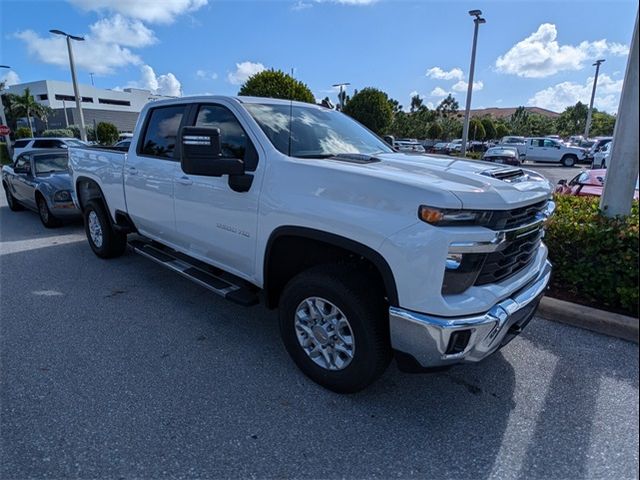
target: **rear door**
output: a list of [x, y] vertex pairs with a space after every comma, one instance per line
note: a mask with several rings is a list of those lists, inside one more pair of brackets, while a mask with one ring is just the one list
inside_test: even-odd
[[534, 161], [538, 162], [540, 161], [544, 161], [545, 155], [544, 139], [529, 139], [528, 142], [526, 154], [526, 159], [529, 161]]
[[243, 126], [232, 109], [236, 107], [228, 102], [195, 104], [190, 116], [189, 125], [220, 128], [222, 158], [238, 158], [243, 160], [245, 165], [244, 188], [235, 183], [240, 178], [227, 176], [214, 177], [186, 174], [179, 167], [176, 175], [175, 198], [176, 229], [180, 234], [180, 244], [189, 254], [243, 277], [247, 278], [254, 274], [260, 172], [257, 143], [248, 133], [248, 129]]
[[153, 108], [149, 110], [135, 149], [130, 149], [124, 168], [125, 196], [128, 213], [141, 234], [168, 244], [174, 244], [176, 239], [174, 204], [174, 179], [179, 169], [179, 163], [175, 152], [178, 132], [185, 118], [186, 104]]

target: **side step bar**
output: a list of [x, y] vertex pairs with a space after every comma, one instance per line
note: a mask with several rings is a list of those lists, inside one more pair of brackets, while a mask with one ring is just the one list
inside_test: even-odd
[[161, 245], [153, 242], [137, 239], [128, 241], [133, 251], [169, 269], [174, 271], [196, 283], [225, 298], [241, 305], [249, 306], [260, 303], [256, 289], [246, 282], [223, 271]]

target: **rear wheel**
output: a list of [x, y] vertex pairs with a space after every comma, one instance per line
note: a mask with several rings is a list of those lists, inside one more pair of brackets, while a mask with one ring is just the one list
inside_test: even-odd
[[563, 166], [568, 167], [573, 167], [576, 163], [578, 158], [574, 155], [566, 155], [562, 158], [562, 162]]
[[7, 203], [11, 211], [20, 211], [24, 209], [24, 207], [15, 199], [10, 191], [8, 186], [7, 184], [3, 184], [7, 201]]
[[38, 194], [36, 200], [39, 216], [42, 223], [45, 227], [50, 228], [54, 228], [60, 226], [61, 221], [57, 218], [51, 213], [47, 204], [45, 200], [42, 196]]
[[108, 214], [100, 201], [96, 200], [92, 200], [87, 205], [84, 211], [84, 215], [85, 231], [90, 245], [95, 254], [102, 258], [113, 258], [122, 255], [126, 248], [127, 239], [126, 234], [113, 229]]
[[310, 378], [324, 387], [339, 393], [352, 393], [363, 389], [376, 380], [385, 370], [391, 359], [391, 352], [383, 293], [373, 286], [365, 274], [345, 265], [324, 265], [309, 269], [293, 278], [284, 289], [280, 302], [280, 330], [284, 345], [297, 366]]

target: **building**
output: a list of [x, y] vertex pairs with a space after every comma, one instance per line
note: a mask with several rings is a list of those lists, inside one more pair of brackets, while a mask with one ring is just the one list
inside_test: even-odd
[[[111, 122], [122, 132], [129, 132], [133, 131], [139, 114], [144, 105], [150, 101], [169, 97], [153, 94], [147, 90], [132, 88], [117, 90], [102, 89], [89, 85], [79, 84], [79, 92], [82, 99], [81, 103], [86, 127], [93, 126], [100, 122]], [[34, 81], [10, 86], [4, 93], [22, 95], [27, 87], [36, 101], [41, 104], [50, 107], [54, 113], [43, 122], [38, 119], [34, 120], [34, 129], [39, 132], [48, 129], [57, 129], [72, 125], [79, 125], [74, 93], [72, 83], [48, 80]]]
[[[510, 117], [514, 114], [518, 107], [507, 107], [503, 108], [495, 107], [479, 109], [470, 109], [470, 117], [476, 117], [491, 116], [497, 119], [503, 118], [506, 119]], [[532, 114], [537, 114], [552, 119], [556, 118], [561, 114], [550, 110], [539, 107], [523, 107], [526, 111]]]

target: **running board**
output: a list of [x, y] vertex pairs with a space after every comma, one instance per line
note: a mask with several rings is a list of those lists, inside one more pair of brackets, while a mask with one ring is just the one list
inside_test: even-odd
[[156, 243], [136, 239], [128, 242], [133, 251], [169, 269], [174, 271], [196, 283], [225, 298], [241, 305], [250, 306], [259, 303], [257, 292], [253, 290], [249, 284], [243, 285], [244, 281], [213, 267], [207, 265], [169, 248]]

